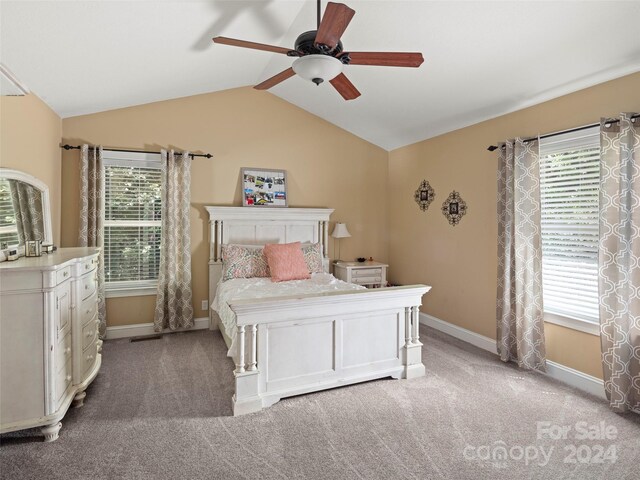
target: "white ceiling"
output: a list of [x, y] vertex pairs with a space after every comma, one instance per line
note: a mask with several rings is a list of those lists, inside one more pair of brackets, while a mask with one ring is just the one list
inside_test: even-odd
[[[272, 93], [387, 150], [403, 146], [640, 70], [640, 1], [552, 1], [474, 1], [344, 1], [357, 12], [342, 39], [347, 51], [422, 51], [426, 61], [419, 69], [360, 66], [347, 66], [344, 71], [363, 95], [346, 103], [328, 83], [319, 87], [296, 76], [271, 89]], [[266, 0], [262, 1], [3, 1], [0, 5], [0, 59], [16, 76], [63, 117], [77, 115], [254, 84], [290, 66], [292, 59], [278, 54], [213, 44], [210, 37], [221, 35], [292, 48], [298, 34], [315, 28], [315, 1]]]

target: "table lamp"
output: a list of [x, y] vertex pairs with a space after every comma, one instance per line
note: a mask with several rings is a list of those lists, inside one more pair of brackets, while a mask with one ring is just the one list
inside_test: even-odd
[[336, 223], [333, 231], [330, 235], [334, 238], [338, 240], [338, 254], [335, 263], [340, 262], [340, 239], [343, 238], [351, 237], [351, 234], [349, 232], [345, 223]]

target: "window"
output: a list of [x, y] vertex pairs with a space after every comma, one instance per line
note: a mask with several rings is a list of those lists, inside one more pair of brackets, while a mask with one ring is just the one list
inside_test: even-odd
[[543, 139], [540, 146], [541, 214], [543, 265], [543, 283], [545, 320], [591, 333], [598, 333], [599, 311], [598, 294], [599, 190], [600, 160], [599, 127]]
[[104, 245], [105, 281], [107, 296], [115, 296], [155, 294], [160, 262], [161, 218], [161, 176], [159, 155], [115, 152], [105, 151], [103, 156], [105, 168]]
[[11, 196], [11, 191], [9, 181], [5, 178], [0, 178], [0, 245], [7, 244], [7, 246], [14, 246], [19, 244], [19, 238], [16, 223], [15, 213]]

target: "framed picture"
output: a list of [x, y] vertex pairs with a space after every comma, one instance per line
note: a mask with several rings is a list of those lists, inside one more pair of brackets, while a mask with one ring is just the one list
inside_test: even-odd
[[287, 184], [286, 170], [251, 168], [241, 168], [241, 179], [243, 195], [243, 206], [268, 207], [288, 207]]
[[459, 194], [459, 192], [453, 191], [442, 205], [442, 212], [447, 218], [451, 226], [454, 226], [458, 224], [463, 216], [467, 213], [468, 208], [466, 203]]

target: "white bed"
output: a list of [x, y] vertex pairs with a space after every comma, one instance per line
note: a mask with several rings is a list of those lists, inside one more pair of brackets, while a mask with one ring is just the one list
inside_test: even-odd
[[212, 303], [212, 308], [219, 318], [218, 326], [228, 347], [228, 356], [237, 361], [237, 346], [235, 341], [237, 336], [237, 329], [236, 316], [230, 306], [231, 301], [272, 297], [279, 297], [318, 294], [337, 291], [344, 291], [367, 290], [363, 286], [347, 283], [328, 273], [313, 273], [310, 280], [297, 280], [281, 282], [272, 282], [270, 278], [239, 278], [219, 282], [215, 298]]
[[302, 208], [264, 209], [256, 207], [207, 207], [210, 219], [209, 298], [211, 328], [220, 328], [235, 364], [235, 393], [232, 399], [234, 415], [257, 411], [286, 397], [384, 377], [411, 378], [424, 375], [418, 331], [418, 315], [422, 297], [431, 287], [418, 285], [368, 290], [336, 279], [328, 273], [317, 273], [310, 280], [275, 283], [268, 278], [236, 279], [221, 282], [222, 271], [221, 248], [222, 244], [263, 245], [267, 243], [321, 243], [325, 272], [329, 270], [328, 247], [328, 225], [332, 209], [306, 209]]

